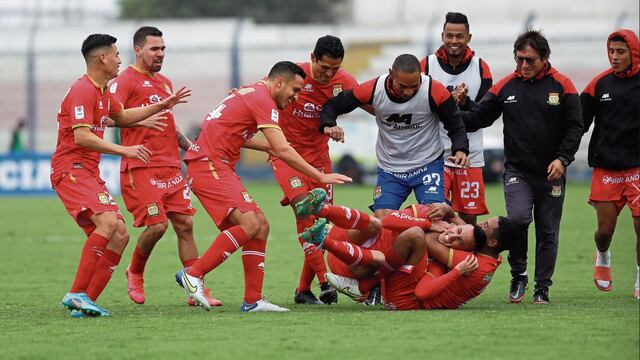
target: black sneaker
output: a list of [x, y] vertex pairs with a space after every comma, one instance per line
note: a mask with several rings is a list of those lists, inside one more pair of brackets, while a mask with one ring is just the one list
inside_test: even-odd
[[540, 289], [536, 289], [533, 296], [533, 303], [536, 304], [549, 304], [550, 302], [548, 292], [550, 291], [547, 289], [544, 288]]
[[323, 302], [317, 299], [315, 295], [309, 290], [303, 291], [298, 291], [297, 288], [295, 294], [294, 298], [294, 302], [297, 304], [302, 304], [321, 305], [324, 303]]
[[338, 297], [337, 292], [331, 285], [326, 282], [320, 284], [320, 287], [321, 291], [319, 297], [320, 301], [325, 304], [337, 303], [338, 301]]
[[372, 289], [367, 298], [363, 303], [366, 306], [373, 306], [382, 304], [381, 299], [381, 289], [379, 284]]
[[508, 295], [510, 303], [520, 303], [523, 299], [525, 295], [525, 290], [527, 290], [528, 276], [526, 275], [516, 275], [512, 277]]

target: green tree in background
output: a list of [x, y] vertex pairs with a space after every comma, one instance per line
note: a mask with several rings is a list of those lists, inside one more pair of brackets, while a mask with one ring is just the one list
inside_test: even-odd
[[344, 4], [346, 0], [325, 0], [303, 1], [281, 0], [221, 0], [209, 1], [205, 0], [193, 1], [165, 0], [120, 0], [121, 10], [120, 17], [124, 19], [169, 18], [222, 17], [247, 17], [252, 18], [259, 23], [330, 23], [336, 21], [335, 17], [340, 11], [335, 10]]

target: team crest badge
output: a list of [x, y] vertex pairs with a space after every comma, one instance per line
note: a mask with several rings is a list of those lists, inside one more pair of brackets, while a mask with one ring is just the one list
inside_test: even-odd
[[374, 189], [373, 193], [373, 197], [374, 199], [378, 199], [381, 195], [382, 193], [381, 186], [376, 186]]
[[109, 194], [105, 192], [101, 192], [97, 194], [97, 195], [99, 203], [103, 205], [109, 205], [110, 203], [110, 198], [111, 198]]
[[302, 183], [299, 177], [297, 176], [290, 178], [289, 181], [291, 189], [295, 189], [300, 188], [302, 187]]
[[333, 86], [333, 92], [332, 92], [334, 97], [336, 96], [343, 91], [342, 84], [337, 84]]
[[151, 203], [146, 205], [147, 209], [147, 214], [150, 216], [155, 216], [159, 215], [159, 209], [157, 205], [157, 203]]
[[549, 93], [548, 101], [547, 102], [549, 105], [556, 106], [560, 104], [559, 93]]
[[253, 203], [254, 199], [253, 201], [252, 195], [247, 192], [241, 192], [242, 195], [245, 202], [249, 203]]
[[552, 186], [551, 195], [553, 197], [560, 197], [562, 194], [562, 187], [559, 185], [554, 185]]

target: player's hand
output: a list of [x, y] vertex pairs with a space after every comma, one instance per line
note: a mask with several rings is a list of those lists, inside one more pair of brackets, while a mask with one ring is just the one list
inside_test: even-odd
[[560, 178], [563, 176], [565, 169], [564, 165], [562, 164], [561, 160], [557, 159], [550, 163], [547, 169], [548, 176], [547, 180], [555, 180]]
[[152, 152], [142, 145], [135, 145], [133, 146], [123, 146], [124, 150], [122, 156], [129, 158], [136, 158], [148, 164]]
[[168, 118], [161, 113], [163, 112], [159, 112], [145, 119], [134, 124], [134, 126], [143, 127], [160, 131], [164, 131], [168, 124], [169, 123], [163, 122]]
[[455, 164], [455, 165], [459, 166], [463, 168], [468, 168], [470, 165], [470, 161], [467, 155], [462, 151], [456, 151], [455, 155], [453, 156], [448, 156], [448, 160]]
[[428, 210], [428, 215], [431, 220], [440, 220], [449, 217], [452, 211], [452, 209], [448, 204], [444, 203], [432, 203], [427, 206]]
[[322, 174], [319, 180], [321, 183], [326, 184], [338, 184], [351, 183], [353, 180], [349, 177], [341, 174], [335, 173], [331, 173], [329, 174]]
[[469, 254], [466, 258], [455, 266], [455, 270], [456, 268], [461, 274], [466, 276], [470, 274], [477, 269], [478, 265], [478, 261], [476, 256], [472, 254]]
[[324, 130], [324, 134], [331, 138], [333, 141], [344, 143], [344, 132], [342, 128], [338, 126], [335, 126], [331, 127], [325, 127]]
[[172, 109], [175, 105], [188, 102], [185, 98], [191, 96], [191, 91], [184, 86], [178, 90], [178, 91], [167, 98], [161, 102], [163, 109]]
[[431, 224], [429, 231], [433, 232], [442, 233], [446, 231], [446, 230], [452, 225], [442, 220], [433, 220]]
[[465, 103], [468, 92], [468, 88], [467, 88], [465, 83], [464, 82], [454, 88], [451, 94], [458, 105], [458, 106], [462, 106]]

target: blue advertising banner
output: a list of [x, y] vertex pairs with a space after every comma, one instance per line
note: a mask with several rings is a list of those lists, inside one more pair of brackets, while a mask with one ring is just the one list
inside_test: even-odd
[[[4, 154], [0, 155], [0, 196], [46, 195], [56, 193], [51, 189], [50, 176], [50, 162], [51, 154], [31, 153], [24, 153], [22, 154]], [[120, 158], [115, 156], [103, 155], [100, 165], [100, 174], [111, 194], [115, 195], [120, 194], [119, 175]]]

